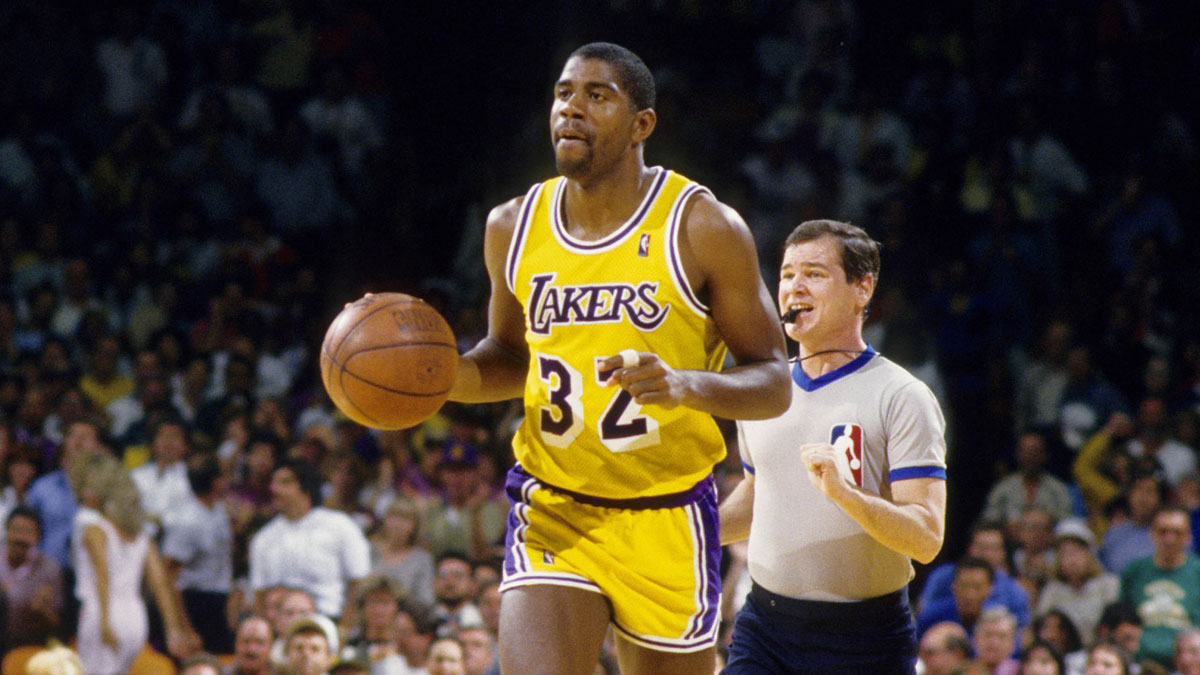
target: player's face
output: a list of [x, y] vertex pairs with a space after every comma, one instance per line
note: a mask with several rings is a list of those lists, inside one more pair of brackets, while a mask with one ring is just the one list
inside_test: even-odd
[[778, 299], [781, 315], [793, 309], [799, 310], [796, 320], [784, 326], [788, 336], [811, 351], [830, 348], [848, 339], [858, 340], [858, 330], [863, 310], [870, 298], [874, 282], [869, 276], [853, 284], [847, 280], [842, 264], [839, 240], [834, 235], [823, 235], [817, 238], [790, 246], [785, 250], [780, 272]]
[[653, 111], [634, 111], [627, 91], [622, 88], [615, 69], [607, 62], [596, 59], [572, 58], [567, 61], [555, 87], [550, 119], [551, 136], [558, 172], [577, 181], [607, 174], [632, 149], [646, 137], [653, 126]]

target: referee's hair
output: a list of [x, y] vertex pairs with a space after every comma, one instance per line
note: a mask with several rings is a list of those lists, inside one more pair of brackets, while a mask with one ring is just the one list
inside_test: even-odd
[[840, 242], [841, 261], [847, 281], [853, 284], [869, 274], [878, 284], [881, 267], [880, 258], [881, 244], [870, 237], [864, 229], [847, 222], [824, 219], [803, 221], [790, 233], [785, 242], [785, 248], [819, 238], [825, 235], [835, 236]]

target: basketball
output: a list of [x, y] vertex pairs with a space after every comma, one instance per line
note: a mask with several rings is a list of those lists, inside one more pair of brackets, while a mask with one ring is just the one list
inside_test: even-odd
[[455, 336], [445, 319], [430, 305], [419, 298], [399, 293], [367, 294], [345, 307], [330, 324], [323, 341], [320, 356], [321, 377], [326, 390], [339, 410], [356, 422], [376, 429], [400, 429], [414, 426], [432, 416], [447, 399], [456, 375], [458, 356]]

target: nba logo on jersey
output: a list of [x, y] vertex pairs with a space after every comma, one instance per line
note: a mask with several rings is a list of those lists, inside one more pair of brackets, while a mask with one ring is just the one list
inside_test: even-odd
[[546, 565], [554, 565], [555, 560], [554, 556], [551, 552], [543, 550], [542, 552], [543, 562]]
[[638, 257], [648, 257], [649, 253], [650, 235], [647, 233], [643, 233], [640, 238], [638, 249]]
[[842, 424], [833, 426], [831, 430], [830, 441], [834, 448], [834, 454], [841, 474], [857, 486], [862, 488], [863, 450], [863, 431], [861, 426], [854, 424]]

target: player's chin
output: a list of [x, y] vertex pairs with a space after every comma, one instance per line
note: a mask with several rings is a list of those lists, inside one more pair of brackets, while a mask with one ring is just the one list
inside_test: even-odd
[[558, 150], [555, 156], [556, 168], [560, 175], [573, 179], [581, 178], [589, 174], [592, 166], [592, 157], [589, 153], [581, 154], [573, 153], [568, 151]]

